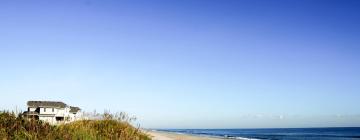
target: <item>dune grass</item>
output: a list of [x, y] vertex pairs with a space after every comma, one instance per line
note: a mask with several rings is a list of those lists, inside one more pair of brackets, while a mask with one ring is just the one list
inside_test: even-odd
[[47, 123], [37, 120], [24, 118], [20, 115], [16, 116], [14, 113], [6, 112], [0, 112], [0, 140], [7, 139], [23, 139], [36, 140], [49, 139], [70, 140], [74, 139], [87, 140], [117, 139], [124, 140], [150, 140], [151, 138], [147, 135], [142, 132], [137, 128], [133, 127], [129, 122], [130, 119], [123, 114], [117, 115], [113, 115], [108, 113], [104, 113], [101, 119], [81, 120], [69, 123], [57, 125], [51, 125]]

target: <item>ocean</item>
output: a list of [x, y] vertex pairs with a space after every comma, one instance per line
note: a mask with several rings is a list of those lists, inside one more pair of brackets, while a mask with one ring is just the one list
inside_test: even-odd
[[249, 139], [272, 140], [360, 140], [360, 127], [338, 127], [334, 128], [277, 128], [269, 129], [271, 128], [263, 129], [161, 129], [158, 131], [163, 131], [179, 133], [205, 136], [218, 137], [230, 139]]

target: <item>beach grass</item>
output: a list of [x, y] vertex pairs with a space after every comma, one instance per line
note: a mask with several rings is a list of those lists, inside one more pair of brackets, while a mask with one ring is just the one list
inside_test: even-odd
[[118, 115], [114, 115], [109, 113], [104, 113], [101, 118], [95, 119], [91, 119], [75, 121], [70, 123], [66, 123], [58, 125], [51, 125], [45, 122], [33, 119], [24, 118], [20, 115], [16, 115], [15, 113], [2, 111], [0, 114], [0, 140], [9, 139], [27, 139], [31, 140], [46, 139], [53, 139], [66, 140], [77, 139], [84, 140], [82, 139], [91, 140], [110, 139], [133, 140], [150, 140], [151, 138], [146, 134], [140, 131], [140, 129], [133, 126], [130, 123], [131, 118], [130, 118], [123, 114]]

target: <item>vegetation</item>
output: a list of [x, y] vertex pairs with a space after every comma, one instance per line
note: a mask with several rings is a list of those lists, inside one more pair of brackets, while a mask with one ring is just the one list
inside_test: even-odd
[[53, 139], [66, 140], [77, 139], [84, 140], [82, 139], [91, 140], [110, 139], [133, 140], [150, 140], [149, 136], [143, 133], [137, 128], [133, 127], [129, 122], [133, 119], [128, 117], [123, 113], [112, 115], [114, 114], [104, 113], [101, 118], [94, 119], [88, 120], [82, 120], [64, 124], [56, 125], [52, 125], [38, 120], [25, 118], [21, 117], [21, 115], [16, 116], [15, 113], [4, 112], [0, 112], [0, 140], [13, 139], [28, 139], [32, 140]]

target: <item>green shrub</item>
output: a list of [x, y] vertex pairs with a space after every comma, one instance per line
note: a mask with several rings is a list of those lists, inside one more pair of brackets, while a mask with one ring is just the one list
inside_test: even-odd
[[91, 140], [110, 139], [133, 140], [150, 140], [149, 136], [143, 133], [137, 128], [133, 127], [129, 122], [131, 119], [123, 114], [117, 115], [113, 115], [108, 113], [104, 113], [102, 119], [86, 120], [81, 120], [69, 123], [58, 125], [52, 125], [38, 120], [23, 118], [19, 115], [17, 118], [14, 113], [4, 112], [0, 112], [0, 140], [7, 139], [27, 139], [31, 140], [46, 139], [50, 139], [69, 140], [73, 139], [84, 140], [82, 139]]

